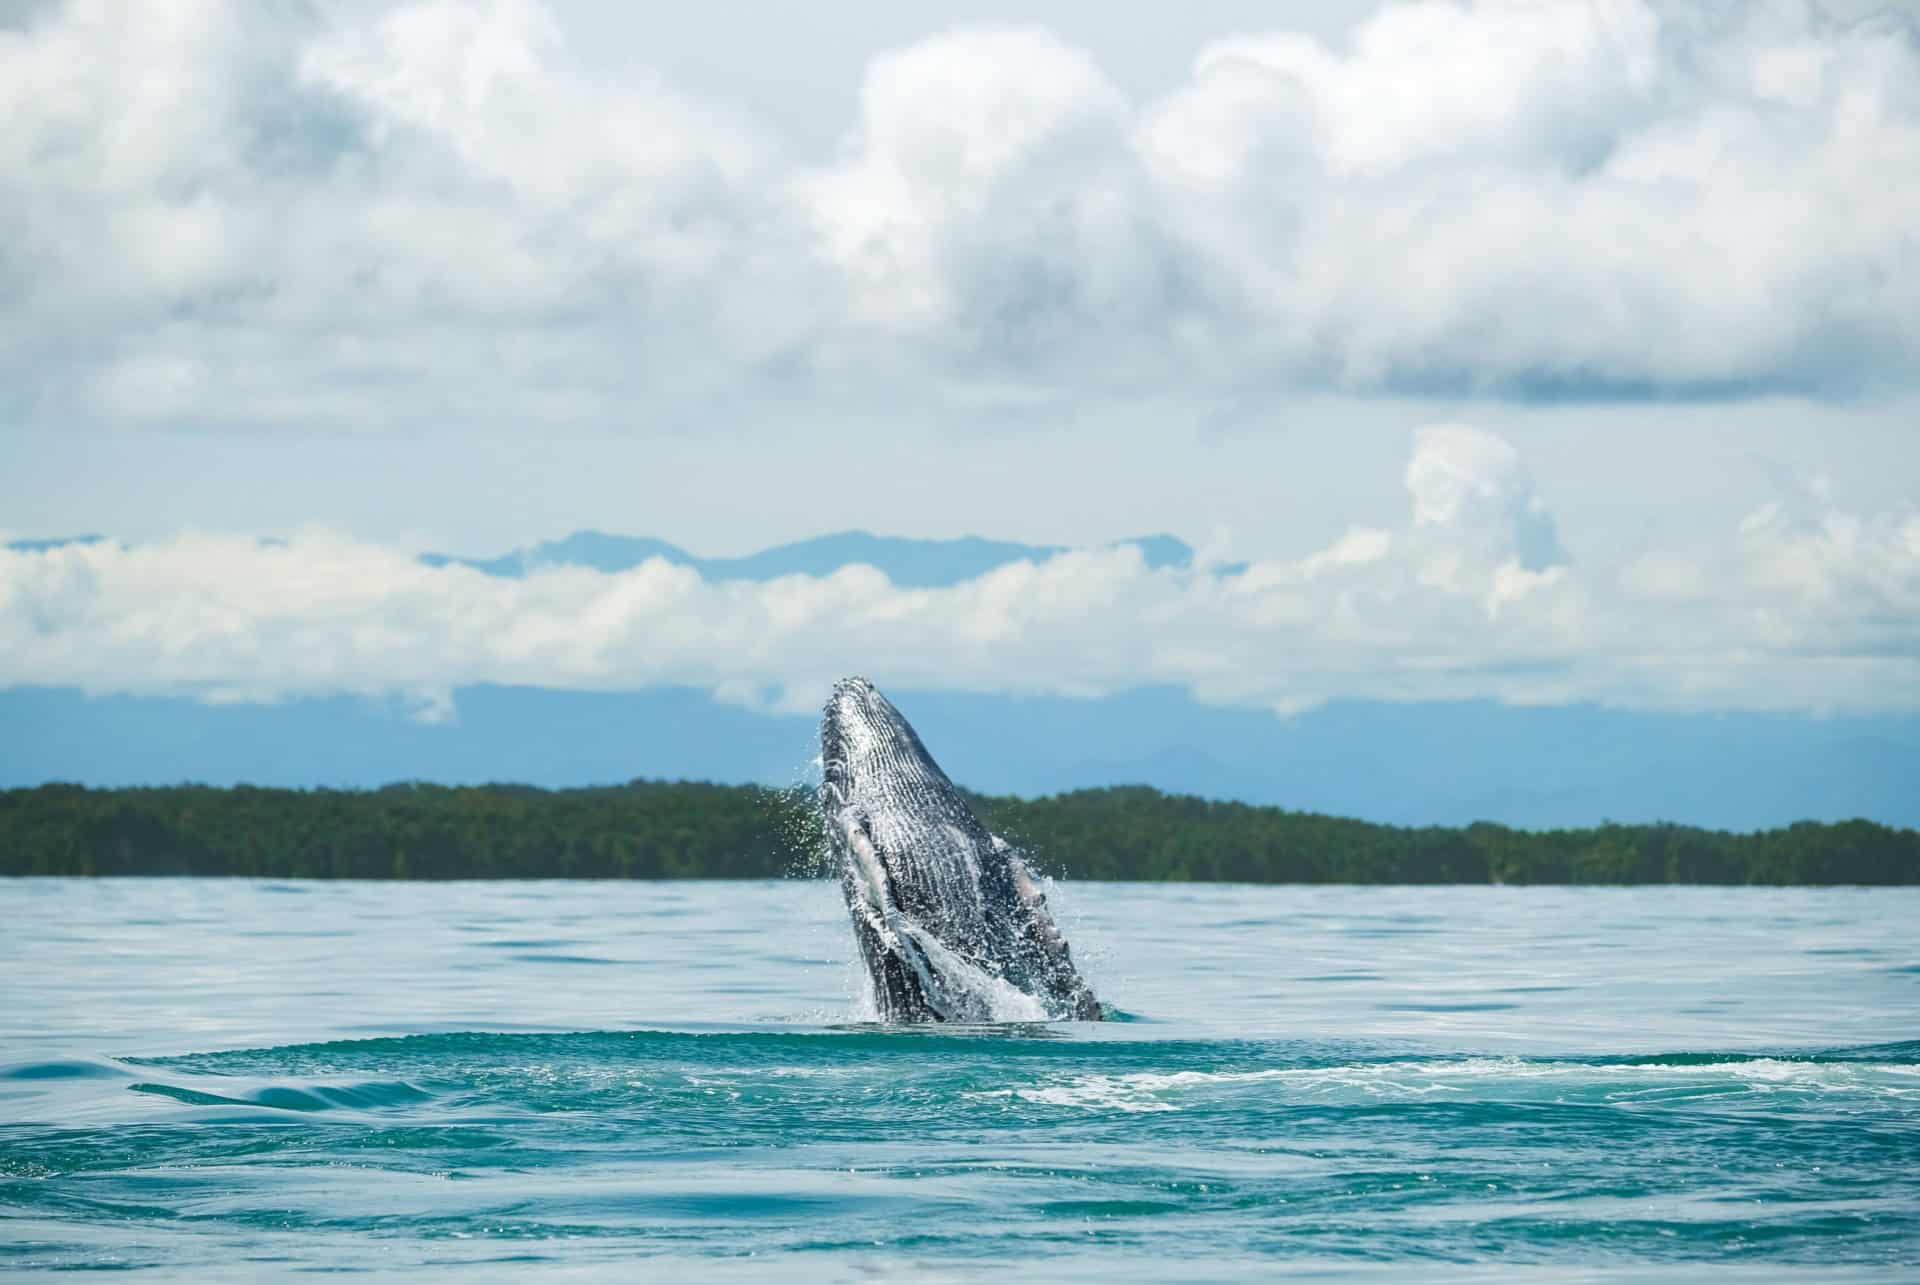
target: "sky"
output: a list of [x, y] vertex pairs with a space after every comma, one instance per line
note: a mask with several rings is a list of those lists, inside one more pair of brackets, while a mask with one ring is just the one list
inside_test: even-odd
[[[106, 544], [0, 552], [0, 685], [255, 703], [351, 695], [401, 700], [425, 719], [452, 717], [461, 687], [488, 683], [600, 692], [677, 684], [753, 710], [800, 711], [851, 669], [919, 689], [1092, 699], [1147, 686], [1287, 718], [1331, 701], [1475, 701], [1689, 714], [1912, 715], [1920, 702], [1920, 18], [1913, 4], [1539, 3], [858, 4], [673, 7], [553, 0], [126, 4], [0, 3], [0, 533], [11, 540], [102, 533]], [[742, 586], [655, 564], [612, 575], [561, 567], [515, 582], [415, 560], [426, 549], [486, 556], [584, 528], [660, 537], [712, 556], [853, 528], [929, 539], [973, 534], [1081, 549], [939, 589], [897, 587], [869, 568]], [[1153, 568], [1112, 540], [1164, 530], [1201, 551], [1195, 568]]]

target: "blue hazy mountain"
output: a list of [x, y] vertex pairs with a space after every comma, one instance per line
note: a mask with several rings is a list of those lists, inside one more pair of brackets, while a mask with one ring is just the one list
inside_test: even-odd
[[[1336, 703], [1293, 718], [1203, 705], [1174, 689], [1142, 689], [1098, 700], [901, 691], [894, 694], [958, 781], [984, 791], [1030, 794], [1121, 783], [1404, 823], [1455, 823], [1486, 819], [1534, 827], [1664, 819], [1734, 828], [1856, 817], [1920, 826], [1920, 719], [1910, 716], [1666, 715], [1586, 707], [1509, 707], [1491, 703]], [[365, 787], [405, 779], [446, 782], [519, 781], [558, 787], [647, 777], [788, 783], [804, 778], [814, 753], [814, 718], [756, 714], [679, 687], [610, 694], [482, 685], [457, 692], [454, 721], [423, 725], [395, 703], [343, 697], [258, 705], [203, 705], [184, 698], [85, 695], [68, 689], [0, 689], [0, 786], [67, 780], [99, 785], [206, 782]], [[424, 555], [435, 566], [458, 562], [495, 576], [522, 576], [537, 566], [578, 565], [616, 573], [658, 556], [717, 580], [762, 580], [871, 564], [905, 587], [953, 585], [1015, 560], [1045, 561], [1063, 548], [981, 539], [911, 540], [844, 531], [735, 558], [701, 558], [663, 540], [585, 531], [486, 560]], [[1174, 536], [1132, 539], [1152, 567], [1191, 566], [1193, 550]], [[101, 538], [12, 542], [29, 551]]]
[[87, 545], [101, 542], [106, 537], [96, 534], [84, 534], [76, 536], [33, 539], [23, 539], [8, 541], [5, 546], [7, 549], [20, 552], [42, 552], [71, 545]]
[[[1510, 707], [1484, 702], [1414, 704], [1336, 703], [1284, 721], [1265, 712], [1204, 706], [1171, 689], [1143, 689], [1100, 700], [905, 691], [892, 693], [956, 780], [983, 791], [1033, 794], [1135, 781], [1184, 792], [1402, 823], [1466, 823], [1480, 818], [1533, 827], [1665, 819], [1737, 829], [1862, 816], [1892, 824], [1920, 826], [1920, 721], [1906, 716], [1830, 717], [1644, 714], [1582, 706]], [[108, 696], [44, 689], [0, 690], [0, 786], [68, 779], [96, 785], [202, 782], [345, 787], [412, 779], [452, 783], [499, 781], [566, 786], [643, 777], [790, 784], [807, 778], [816, 748], [813, 716], [769, 716], [714, 702], [702, 691], [674, 687], [613, 694], [485, 686], [461, 690], [453, 722], [420, 724], [396, 704], [341, 697], [264, 705], [204, 705], [172, 698]]]
[[[953, 539], [930, 540], [883, 536], [856, 530], [829, 534], [733, 558], [703, 558], [658, 538], [615, 535], [586, 530], [491, 558], [468, 558], [439, 553], [422, 554], [421, 560], [432, 566], [466, 565], [492, 575], [518, 578], [542, 566], [580, 566], [608, 573], [627, 571], [654, 557], [692, 568], [708, 581], [766, 581], [789, 575], [825, 576], [851, 564], [877, 567], [896, 586], [916, 588], [946, 587], [975, 578], [995, 568], [1016, 561], [1042, 562], [1069, 550], [1064, 546], [1022, 544], [970, 536]], [[1139, 547], [1149, 568], [1183, 568], [1192, 564], [1193, 549], [1175, 536], [1159, 534], [1115, 542]]]
[[[790, 575], [825, 576], [852, 564], [874, 566], [898, 586], [916, 588], [948, 587], [1015, 561], [1043, 562], [1069, 550], [1067, 546], [1026, 544], [971, 536], [949, 539], [912, 539], [852, 530], [785, 544], [740, 557], [701, 557], [663, 539], [583, 531], [493, 557], [477, 558], [434, 552], [420, 554], [420, 561], [431, 566], [463, 565], [497, 577], [520, 578], [540, 567], [578, 566], [610, 574], [630, 570], [653, 558], [692, 568], [708, 581], [767, 581]], [[1149, 569], [1191, 567], [1195, 551], [1182, 540], [1164, 533], [1113, 542], [1138, 547]], [[73, 544], [95, 544], [106, 537], [90, 535], [9, 541], [6, 548], [36, 553]], [[1230, 573], [1245, 564], [1232, 564], [1220, 569]]]

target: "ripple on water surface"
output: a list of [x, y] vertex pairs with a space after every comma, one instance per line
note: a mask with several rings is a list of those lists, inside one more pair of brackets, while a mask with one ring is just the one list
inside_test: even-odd
[[[1440, 1277], [1511, 1263], [1546, 1277], [1608, 1267], [1665, 1278], [1740, 1268], [1747, 1279], [1884, 1278], [1920, 1241], [1920, 1042], [1860, 1036], [1913, 1033], [1920, 976], [1894, 968], [1915, 903], [1836, 895], [1645, 900], [1458, 890], [1191, 889], [1162, 905], [1136, 889], [1059, 889], [1078, 952], [1125, 1021], [892, 1030], [855, 1021], [843, 914], [829, 888], [674, 886], [667, 918], [651, 916], [647, 887], [311, 889], [172, 884], [6, 887], [20, 929], [0, 947], [11, 982], [0, 1078], [0, 1268], [140, 1266], [178, 1277], [264, 1275], [307, 1267], [515, 1274], [538, 1268], [823, 1277], [911, 1274], [1253, 1279], [1283, 1262], [1331, 1274]], [[298, 932], [264, 955], [258, 935], [296, 903]], [[1354, 924], [1403, 915], [1420, 933], [1355, 935]], [[172, 906], [198, 911], [191, 940], [167, 931]], [[1595, 914], [1664, 931], [1608, 934]]]

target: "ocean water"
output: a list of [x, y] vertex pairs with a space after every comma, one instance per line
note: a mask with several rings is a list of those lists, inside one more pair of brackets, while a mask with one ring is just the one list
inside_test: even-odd
[[269, 1279], [326, 1270], [463, 1279], [1268, 1279], [1678, 1279], [1883, 1280], [1920, 1277], [1920, 890], [1345, 888], [1067, 884], [1053, 901], [1092, 983], [1123, 1021], [892, 1030], [871, 1024], [837, 887], [827, 883], [413, 884], [14, 880], [0, 893], [0, 1276], [70, 1268], [129, 1268], [167, 1279]]

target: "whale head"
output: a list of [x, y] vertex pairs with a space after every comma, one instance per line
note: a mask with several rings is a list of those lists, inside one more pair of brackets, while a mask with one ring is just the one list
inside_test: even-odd
[[905, 788], [928, 792], [951, 791], [955, 788], [898, 709], [867, 678], [849, 677], [836, 684], [825, 708], [821, 728], [823, 801], [829, 810], [858, 804], [861, 799], [896, 795]]

